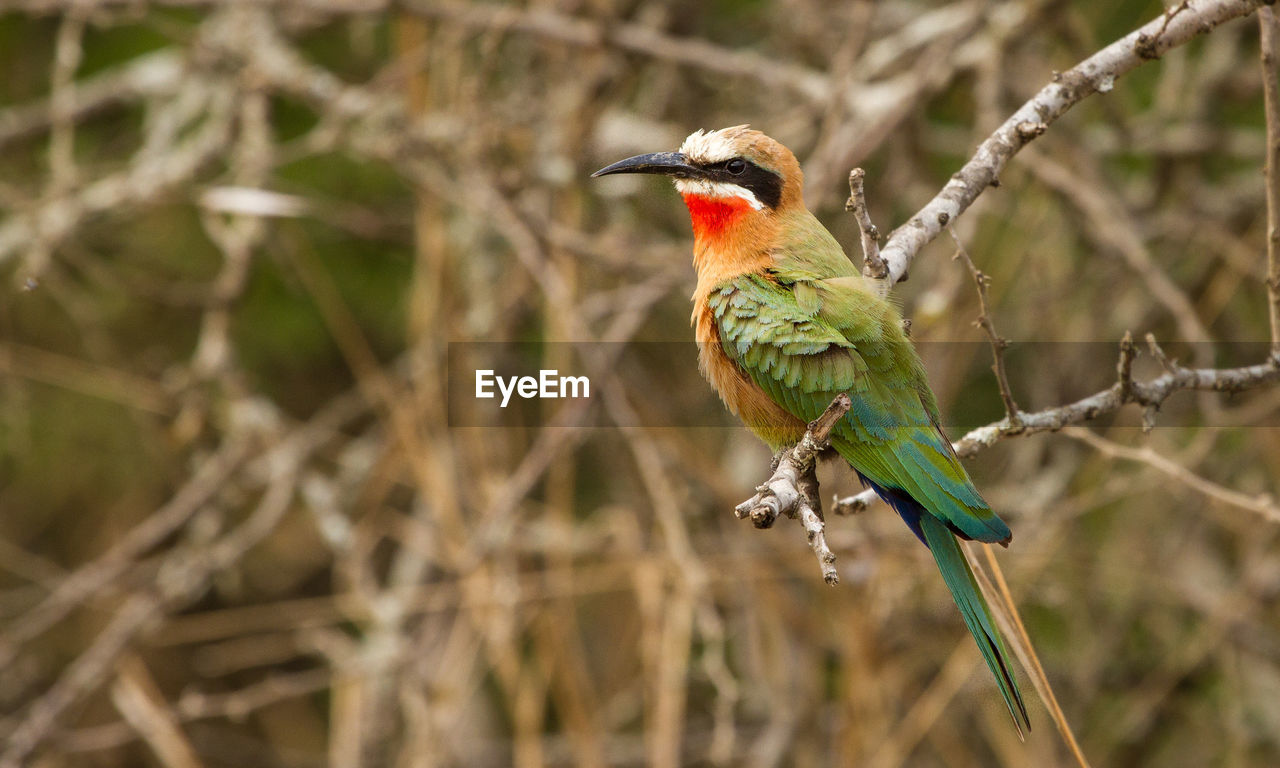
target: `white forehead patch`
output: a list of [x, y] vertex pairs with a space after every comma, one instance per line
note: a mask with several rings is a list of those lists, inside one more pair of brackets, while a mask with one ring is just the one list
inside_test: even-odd
[[730, 159], [738, 155], [738, 151], [734, 145], [730, 134], [735, 134], [748, 126], [740, 125], [713, 131], [707, 131], [699, 130], [688, 136], [682, 144], [679, 151], [694, 162], [704, 164], [722, 162]]
[[691, 194], [711, 198], [723, 198], [734, 197], [743, 199], [755, 210], [761, 210], [764, 206], [752, 191], [746, 188], [735, 184], [705, 180], [676, 179], [675, 183], [677, 190], [682, 194]]

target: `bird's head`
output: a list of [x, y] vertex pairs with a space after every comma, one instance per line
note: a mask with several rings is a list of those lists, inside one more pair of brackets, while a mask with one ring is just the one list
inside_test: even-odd
[[760, 132], [741, 125], [708, 132], [700, 130], [687, 137], [678, 151], [640, 155], [617, 162], [594, 173], [594, 177], [622, 173], [662, 174], [671, 177], [689, 209], [696, 238], [700, 240], [722, 236], [733, 230], [754, 229], [795, 205], [802, 205], [802, 173], [794, 154], [780, 143]]

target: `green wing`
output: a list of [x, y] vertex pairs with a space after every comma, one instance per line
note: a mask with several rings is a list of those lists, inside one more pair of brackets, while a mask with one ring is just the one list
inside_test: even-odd
[[884, 489], [899, 491], [913, 499], [961, 536], [988, 542], [1007, 542], [1012, 534], [980, 496], [938, 425], [938, 410], [917, 354], [902, 332], [897, 314], [889, 304], [868, 292], [859, 276], [818, 280], [789, 280], [789, 274], [750, 274], [723, 284], [709, 299], [725, 351], [774, 402], [805, 422], [815, 419], [839, 392], [848, 392], [853, 403], [849, 413], [832, 432], [832, 446], [869, 482]]

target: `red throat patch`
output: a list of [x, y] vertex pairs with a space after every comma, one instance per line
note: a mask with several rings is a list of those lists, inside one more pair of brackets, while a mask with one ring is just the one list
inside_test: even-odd
[[721, 236], [729, 226], [733, 224], [741, 217], [754, 209], [748, 201], [740, 197], [710, 197], [689, 193], [681, 193], [689, 211], [695, 238], [700, 239]]

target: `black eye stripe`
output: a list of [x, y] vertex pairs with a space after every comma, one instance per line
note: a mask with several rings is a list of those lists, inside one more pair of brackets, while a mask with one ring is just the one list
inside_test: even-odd
[[[776, 173], [765, 169], [744, 158], [733, 158], [720, 162], [702, 165], [701, 167], [708, 180], [733, 184], [743, 187], [751, 191], [761, 203], [772, 209], [777, 208], [780, 203], [783, 183], [782, 178]], [[728, 165], [735, 161], [745, 162], [745, 170], [735, 174], [728, 170]]]

